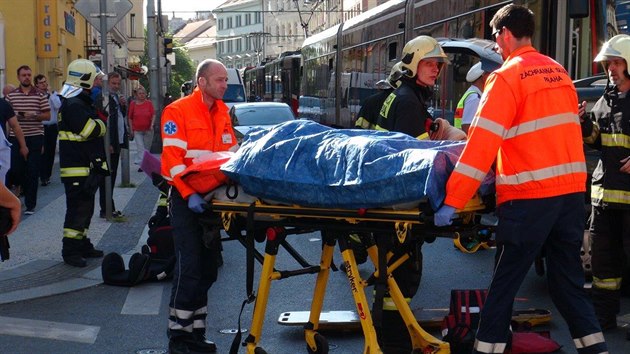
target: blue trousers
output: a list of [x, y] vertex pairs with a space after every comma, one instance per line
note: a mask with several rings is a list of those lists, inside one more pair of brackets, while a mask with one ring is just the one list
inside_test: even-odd
[[488, 297], [480, 315], [480, 321], [475, 343], [475, 353], [503, 353], [511, 336], [510, 327], [514, 299], [524, 279], [537, 255], [544, 249], [549, 291], [554, 304], [567, 323], [577, 349], [580, 354], [600, 353], [608, 351], [590, 299], [584, 288], [584, 276], [580, 255], [585, 223], [584, 198], [582, 192], [549, 198], [507, 201], [496, 208], [499, 222], [496, 232], [497, 248], [495, 270], [488, 293]]

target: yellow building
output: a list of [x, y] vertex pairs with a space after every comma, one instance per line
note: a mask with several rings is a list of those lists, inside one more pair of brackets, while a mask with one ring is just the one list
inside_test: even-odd
[[85, 57], [86, 53], [85, 47], [90, 34], [91, 25], [72, 7], [77, 0], [1, 0], [0, 5], [0, 87], [10, 84], [17, 85], [17, 68], [23, 65], [30, 65], [34, 75], [42, 73], [48, 77], [52, 90], [59, 90], [63, 81], [67, 64], [71, 61], [78, 58]]

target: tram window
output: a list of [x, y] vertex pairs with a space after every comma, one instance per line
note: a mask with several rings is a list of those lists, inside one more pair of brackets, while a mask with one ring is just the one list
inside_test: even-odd
[[570, 0], [568, 5], [569, 13], [569, 18], [584, 18], [589, 16], [589, 0]]
[[396, 60], [397, 54], [397, 42], [393, 42], [388, 45], [388, 61]]

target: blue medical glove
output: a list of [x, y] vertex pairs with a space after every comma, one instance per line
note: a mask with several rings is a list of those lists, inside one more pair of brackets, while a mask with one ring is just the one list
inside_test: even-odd
[[445, 204], [434, 214], [434, 224], [439, 227], [444, 226], [450, 225], [452, 224], [452, 220], [456, 209], [455, 208]]
[[194, 212], [200, 214], [204, 212], [206, 207], [207, 207], [207, 203], [199, 194], [195, 193], [188, 198], [188, 207]]

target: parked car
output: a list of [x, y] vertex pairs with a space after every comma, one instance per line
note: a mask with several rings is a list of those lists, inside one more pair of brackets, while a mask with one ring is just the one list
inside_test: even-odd
[[243, 103], [234, 105], [229, 112], [235, 132], [237, 138], [240, 144], [242, 139], [251, 129], [258, 128], [264, 128], [268, 129], [278, 124], [296, 119], [289, 105], [285, 103], [273, 102], [252, 102], [250, 103]]
[[607, 79], [606, 75], [597, 75], [581, 79], [574, 80], [574, 85], [578, 94], [578, 102], [580, 103], [586, 100], [587, 104], [587, 111], [589, 111], [597, 100], [602, 96], [607, 83]]

